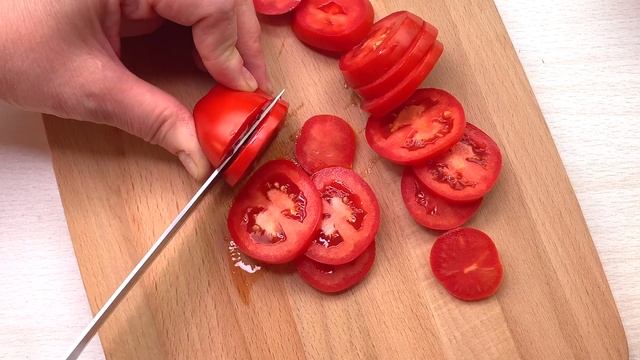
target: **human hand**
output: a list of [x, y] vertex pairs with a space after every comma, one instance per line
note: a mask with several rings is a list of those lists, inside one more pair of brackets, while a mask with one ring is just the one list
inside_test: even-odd
[[119, 60], [121, 35], [137, 34], [152, 31], [165, 19], [191, 27], [196, 48], [207, 71], [220, 83], [239, 90], [252, 91], [259, 87], [268, 90], [269, 86], [263, 55], [259, 40], [260, 28], [251, 0], [2, 0], [0, 4], [0, 99], [22, 108], [80, 120], [89, 120], [115, 126], [164, 148], [178, 157], [190, 174], [197, 178], [204, 178], [211, 168], [199, 145], [191, 112], [175, 98], [129, 72]]

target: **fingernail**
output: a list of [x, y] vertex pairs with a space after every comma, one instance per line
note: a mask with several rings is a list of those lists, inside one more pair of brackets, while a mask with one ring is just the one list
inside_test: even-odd
[[198, 179], [200, 175], [199, 172], [198, 168], [195, 162], [189, 154], [183, 151], [177, 154], [178, 158], [183, 165], [187, 171], [193, 178]]
[[243, 67], [242, 74], [248, 91], [255, 91], [258, 87], [257, 81], [256, 80], [252, 74], [250, 73], [248, 69], [244, 68]]

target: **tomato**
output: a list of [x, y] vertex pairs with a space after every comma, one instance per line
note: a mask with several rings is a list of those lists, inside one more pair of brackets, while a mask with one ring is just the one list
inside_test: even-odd
[[312, 259], [323, 264], [337, 265], [344, 264], [354, 260], [373, 242], [378, 230], [380, 222], [380, 210], [375, 194], [366, 182], [356, 173], [349, 169], [335, 167], [321, 170], [312, 176], [313, 182], [321, 194], [323, 219], [319, 229], [313, 236], [312, 243], [305, 255]]
[[365, 133], [368, 144], [381, 156], [396, 163], [405, 165], [422, 163], [427, 159], [433, 157], [446, 151], [462, 138], [466, 122], [463, 107], [454, 96], [442, 90], [431, 88], [417, 90], [404, 104], [395, 111], [385, 116], [371, 116], [368, 120]]
[[[221, 85], [217, 85], [197, 103], [194, 109], [194, 118], [197, 135], [204, 152], [213, 166], [218, 166], [242, 133], [257, 116], [270, 97], [260, 92], [251, 93], [232, 90]], [[264, 121], [254, 136], [247, 144], [227, 170], [224, 175], [227, 182], [232, 185], [238, 182], [249, 168], [258, 155], [263, 152], [285, 119], [288, 107], [286, 102], [280, 101]]]
[[372, 99], [384, 95], [386, 92], [402, 82], [422, 61], [428, 53], [435, 41], [435, 37], [428, 29], [429, 25], [425, 23], [423, 30], [416, 38], [404, 58], [400, 60], [380, 78], [369, 84], [355, 90], [363, 99]]
[[303, 254], [309, 247], [312, 235], [316, 232], [322, 217], [322, 204], [320, 195], [309, 176], [301, 169], [288, 160], [275, 160], [267, 163], [256, 171], [234, 200], [228, 216], [227, 223], [231, 236], [243, 253], [257, 260], [271, 264], [279, 264], [289, 262]]
[[[376, 22], [364, 41], [342, 56], [339, 65], [347, 84], [354, 89], [370, 83], [382, 76], [406, 55], [410, 47], [419, 34], [425, 23], [422, 19], [415, 15], [406, 11], [399, 11], [391, 14]], [[437, 29], [430, 25], [425, 25], [434, 42], [437, 35]]]
[[336, 116], [330, 115], [317, 115], [307, 120], [304, 124], [296, 143], [295, 154], [297, 160], [302, 168], [309, 173], [314, 173], [324, 168], [338, 166], [340, 167], [351, 168], [355, 155], [356, 146], [355, 139], [355, 135], [351, 126], [342, 119]]
[[423, 165], [414, 168], [414, 172], [423, 184], [435, 193], [447, 199], [454, 201], [470, 201], [479, 199], [491, 190], [498, 178], [502, 165], [502, 157], [499, 147], [490, 137], [472, 124], [467, 123], [462, 139], [445, 153], [428, 161]]
[[432, 192], [419, 181], [411, 169], [406, 168], [403, 173], [401, 181], [401, 192], [404, 203], [411, 217], [419, 224], [427, 228], [435, 230], [449, 230], [461, 226], [469, 220], [477, 211], [482, 203], [482, 199], [477, 200], [470, 202], [451, 202], [443, 198]]
[[370, 113], [371, 115], [380, 116], [386, 115], [407, 100], [416, 89], [424, 80], [432, 70], [443, 52], [444, 48], [441, 42], [436, 41], [427, 55], [419, 65], [414, 70], [405, 77], [403, 81], [383, 95], [375, 99], [365, 101], [362, 105], [362, 109]]
[[341, 292], [350, 288], [362, 281], [372, 268], [375, 258], [375, 241], [369, 245], [365, 251], [354, 260], [346, 264], [340, 265], [328, 265], [317, 262], [305, 256], [301, 257], [296, 263], [298, 273], [303, 280], [316, 289], [322, 292], [331, 293]]
[[256, 12], [261, 14], [268, 15], [281, 15], [287, 13], [291, 11], [298, 6], [301, 0], [253, 0], [254, 5]]
[[438, 237], [431, 248], [430, 257], [431, 268], [434, 275], [450, 294], [457, 298], [467, 301], [481, 300], [495, 294], [501, 282], [503, 275], [503, 270], [496, 247], [490, 237], [481, 231], [471, 228], [459, 228], [450, 231]]
[[304, 0], [295, 11], [292, 27], [295, 34], [302, 42], [314, 48], [339, 53], [347, 51], [357, 44], [367, 35], [373, 24], [374, 13], [373, 8], [369, 0]]

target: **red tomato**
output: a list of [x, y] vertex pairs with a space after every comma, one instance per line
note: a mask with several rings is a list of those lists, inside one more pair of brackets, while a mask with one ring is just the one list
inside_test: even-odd
[[375, 259], [375, 241], [368, 246], [368, 247], [361, 255], [351, 262], [341, 265], [328, 265], [317, 262], [305, 256], [301, 257], [297, 262], [297, 271], [301, 278], [311, 286], [322, 292], [331, 293], [341, 292], [350, 288], [361, 282], [371, 269]]
[[438, 237], [431, 248], [430, 257], [431, 268], [434, 275], [450, 294], [457, 298], [467, 301], [481, 300], [495, 294], [501, 282], [503, 275], [503, 270], [496, 247], [490, 237], [481, 231], [471, 228], [459, 228], [450, 231]]
[[427, 159], [433, 157], [446, 151], [462, 138], [466, 122], [463, 107], [454, 96], [442, 90], [431, 88], [417, 90], [402, 106], [392, 113], [385, 116], [371, 116], [368, 120], [365, 133], [368, 144], [381, 156], [396, 163], [405, 165], [422, 163]]
[[333, 265], [344, 264], [354, 260], [373, 242], [378, 230], [380, 221], [380, 210], [375, 194], [366, 182], [356, 173], [349, 169], [335, 167], [321, 170], [312, 176], [313, 182], [321, 194], [323, 210], [323, 218], [319, 230], [315, 233], [311, 244], [305, 255], [318, 262]]
[[385, 93], [399, 84], [421, 63], [428, 53], [435, 41], [434, 34], [428, 30], [430, 25], [425, 23], [423, 30], [413, 43], [404, 58], [400, 60], [380, 78], [369, 84], [355, 90], [363, 99], [373, 99], [384, 95]]
[[[213, 166], [218, 166], [242, 133], [256, 117], [270, 97], [260, 92], [251, 93], [232, 90], [221, 85], [217, 85], [197, 103], [194, 109], [194, 118], [197, 135], [204, 152]], [[288, 107], [286, 102], [280, 101], [264, 121], [253, 137], [237, 157], [224, 174], [226, 181], [231, 185], [237, 183], [249, 168], [257, 156], [263, 152], [285, 119]]]
[[451, 202], [437, 195], [421, 184], [411, 169], [406, 168], [403, 173], [401, 183], [401, 191], [404, 203], [409, 213], [414, 220], [421, 225], [427, 228], [437, 230], [449, 230], [461, 226], [469, 220], [477, 211], [482, 203], [482, 199], [477, 200], [470, 202]]
[[400, 83], [394, 88], [389, 90], [386, 94], [375, 99], [365, 101], [362, 105], [363, 109], [373, 115], [378, 116], [382, 116], [387, 114], [405, 102], [430, 73], [440, 57], [444, 49], [442, 44], [437, 40], [427, 55], [419, 65]]
[[[345, 54], [340, 60], [339, 66], [348, 85], [354, 89], [368, 84], [382, 76], [406, 55], [411, 45], [420, 33], [425, 22], [417, 16], [406, 11], [400, 11], [389, 15], [375, 23], [365, 40]], [[428, 31], [434, 42], [438, 32], [434, 27], [427, 25]]]
[[499, 147], [490, 137], [472, 124], [467, 123], [462, 139], [445, 153], [428, 161], [424, 165], [415, 167], [414, 172], [423, 184], [435, 193], [447, 199], [454, 201], [470, 201], [479, 199], [491, 190], [498, 178], [502, 165], [502, 157]]
[[304, 170], [311, 174], [316, 172], [324, 168], [338, 166], [340, 167], [351, 168], [355, 155], [356, 146], [355, 139], [355, 135], [350, 125], [342, 119], [336, 116], [330, 115], [317, 115], [306, 121], [302, 128], [296, 143], [295, 154], [297, 160]]
[[281, 15], [291, 11], [298, 6], [301, 0], [253, 0], [254, 5], [256, 12], [261, 14], [268, 15]]
[[314, 48], [339, 53], [347, 51], [360, 42], [367, 34], [372, 27], [374, 15], [373, 8], [369, 0], [305, 0], [295, 11], [292, 28], [296, 36], [304, 43]]
[[257, 260], [272, 264], [279, 264], [289, 262], [303, 254], [310, 245], [311, 237], [316, 231], [322, 217], [322, 205], [319, 193], [308, 175], [301, 169], [288, 160], [275, 160], [267, 163], [256, 171], [234, 200], [228, 216], [227, 223], [231, 235], [235, 242], [243, 253]]

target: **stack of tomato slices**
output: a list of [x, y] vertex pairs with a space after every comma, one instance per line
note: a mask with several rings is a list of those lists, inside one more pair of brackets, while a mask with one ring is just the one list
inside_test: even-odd
[[[338, 292], [346, 290], [361, 281], [371, 269], [375, 256], [375, 239], [380, 223], [380, 210], [375, 194], [365, 180], [351, 169], [355, 151], [355, 135], [350, 126], [342, 119], [329, 115], [319, 115], [305, 122], [296, 145], [296, 156], [301, 166], [287, 160], [276, 160], [268, 162], [255, 172], [235, 198], [228, 217], [228, 227], [231, 235], [240, 250], [250, 257], [267, 264], [280, 264], [294, 261], [301, 278], [318, 290], [325, 292]], [[344, 152], [343, 147], [350, 150]]]

